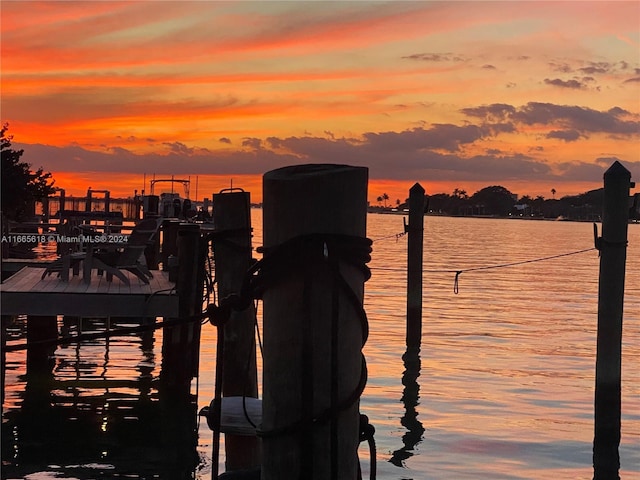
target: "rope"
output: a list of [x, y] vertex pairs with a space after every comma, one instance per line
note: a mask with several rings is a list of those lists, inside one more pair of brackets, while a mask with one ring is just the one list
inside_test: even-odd
[[[455, 274], [454, 281], [454, 293], [459, 294], [459, 276], [463, 273], [510, 267], [555, 259], [563, 257], [575, 255], [593, 251], [599, 248], [596, 247], [565, 253], [538, 258], [499, 264], [490, 265], [475, 267], [464, 269], [422, 269], [423, 273], [451, 273]], [[406, 272], [407, 269], [383, 267], [372, 267], [371, 270]]]
[[[219, 305], [209, 305], [207, 311], [211, 318], [211, 323], [220, 328], [229, 319], [232, 310], [244, 310], [254, 299], [261, 299], [266, 290], [291, 277], [292, 271], [300, 274], [305, 280], [304, 292], [309, 292], [314, 270], [321, 265], [327, 266], [334, 283], [332, 290], [332, 319], [331, 323], [332, 347], [331, 361], [332, 375], [337, 381], [338, 371], [337, 345], [339, 302], [339, 292], [343, 293], [356, 312], [361, 325], [362, 339], [361, 348], [368, 338], [368, 321], [360, 299], [343, 276], [340, 270], [341, 263], [356, 267], [362, 274], [366, 282], [370, 277], [370, 270], [366, 265], [370, 260], [371, 247], [372, 241], [366, 238], [333, 234], [311, 234], [293, 238], [275, 247], [257, 249], [265, 255], [248, 270], [240, 293], [230, 295], [221, 300]], [[331, 450], [332, 454], [331, 467], [333, 477], [337, 477], [337, 419], [340, 413], [356, 404], [366, 387], [367, 375], [366, 361], [361, 352], [362, 363], [360, 379], [351, 393], [341, 401], [337, 394], [337, 383], [332, 380], [330, 406], [320, 413], [314, 416], [309, 406], [312, 399], [304, 395], [306, 402], [300, 419], [290, 424], [269, 430], [256, 429], [258, 436], [265, 438], [272, 438], [289, 434], [300, 434], [302, 443], [311, 440], [304, 434], [317, 425], [331, 421]], [[312, 468], [311, 459], [306, 458], [307, 468]], [[307, 382], [311, 372], [305, 371]], [[214, 411], [214, 419], [220, 414]], [[376, 465], [373, 457], [372, 466]], [[246, 407], [243, 407], [247, 418]], [[311, 309], [308, 304], [306, 310]]]
[[[375, 432], [375, 428], [369, 422], [369, 418], [365, 415], [361, 414], [360, 417], [359, 438], [360, 442], [367, 441], [369, 446], [370, 462], [370, 480], [376, 480], [376, 473], [377, 469], [376, 456], [377, 458], [375, 440], [374, 436]], [[359, 478], [361, 478], [361, 473], [359, 469]]]
[[372, 240], [373, 243], [393, 238], [395, 238], [397, 242], [397, 240], [404, 236], [409, 232], [406, 231], [398, 233], [389, 235], [377, 238]]
[[577, 251], [544, 257], [501, 264], [475, 267], [453, 271], [449, 271], [449, 273], [455, 273], [454, 284], [454, 294], [458, 294], [459, 290], [459, 278], [462, 273], [466, 273], [476, 271], [504, 268], [550, 260], [559, 258], [583, 253], [595, 250], [595, 248], [590, 248]]

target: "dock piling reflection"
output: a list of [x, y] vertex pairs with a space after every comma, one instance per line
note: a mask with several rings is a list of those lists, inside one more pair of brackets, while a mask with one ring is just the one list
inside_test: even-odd
[[399, 467], [404, 467], [403, 462], [412, 456], [415, 446], [419, 444], [422, 438], [425, 429], [418, 417], [419, 394], [420, 386], [417, 380], [420, 375], [421, 366], [420, 349], [409, 347], [403, 356], [405, 370], [403, 374], [402, 381], [404, 386], [402, 398], [401, 399], [405, 408], [405, 414], [401, 419], [401, 423], [408, 431], [402, 436], [403, 447], [393, 452], [389, 462]]

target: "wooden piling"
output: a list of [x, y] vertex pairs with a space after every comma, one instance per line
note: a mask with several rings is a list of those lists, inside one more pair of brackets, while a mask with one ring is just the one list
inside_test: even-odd
[[629, 213], [628, 203], [631, 184], [629, 171], [617, 161], [604, 173], [604, 201], [602, 225], [602, 237], [596, 240], [600, 253], [599, 289], [598, 298], [598, 320], [595, 393], [595, 429], [593, 451], [594, 480], [618, 480], [620, 466], [619, 447], [621, 435], [621, 388], [622, 332], [626, 253]]
[[177, 241], [179, 227], [180, 225], [180, 221], [176, 219], [165, 219], [162, 224], [162, 244], [160, 257], [163, 264], [163, 271], [169, 271], [168, 260], [170, 256], [178, 257]]
[[161, 379], [167, 391], [179, 395], [189, 394], [191, 379], [198, 374], [194, 369], [198, 362], [199, 355], [200, 321], [193, 321], [193, 316], [202, 311], [202, 281], [203, 259], [201, 259], [201, 241], [199, 225], [185, 223], [180, 225], [178, 236], [178, 276], [176, 288], [179, 299], [179, 318], [185, 322], [163, 329], [163, 340], [162, 353], [163, 361]]
[[[250, 194], [242, 191], [230, 191], [213, 195], [213, 218], [217, 234], [213, 242], [213, 247], [219, 299], [223, 299], [232, 294], [240, 294], [245, 274], [252, 264]], [[222, 379], [222, 393], [224, 397], [243, 396], [257, 398], [257, 383], [256, 350], [254, 338], [255, 310], [254, 304], [250, 303], [245, 310], [240, 311], [232, 310], [230, 320], [224, 325], [224, 353]], [[253, 437], [225, 434], [226, 470], [230, 471], [246, 469], [260, 465], [260, 458], [257, 438]]]
[[[164, 235], [164, 225], [162, 225], [160, 231], [152, 238], [152, 243], [148, 244], [144, 251], [144, 255], [147, 266], [150, 270], [158, 270], [159, 266], [159, 262], [161, 262], [161, 234]], [[158, 215], [150, 215], [145, 215], [145, 219], [152, 218], [157, 218]]]
[[26, 368], [27, 366], [27, 375], [46, 375], [51, 374], [54, 362], [51, 357], [56, 346], [46, 345], [38, 345], [38, 341], [56, 339], [58, 335], [57, 320], [57, 316], [28, 316], [27, 321], [27, 343], [32, 345], [27, 351]]
[[[306, 479], [311, 480], [338, 478], [344, 480], [356, 480], [358, 470], [359, 401], [334, 415], [332, 421], [312, 421], [337, 401], [342, 402], [356, 391], [362, 374], [361, 348], [363, 337], [362, 326], [356, 311], [344, 292], [335, 288], [335, 281], [327, 264], [314, 264], [314, 270], [305, 269], [303, 261], [273, 285], [267, 285], [263, 298], [264, 345], [263, 443], [262, 480]], [[367, 168], [338, 165], [301, 165], [283, 168], [266, 173], [263, 178], [264, 247], [276, 248], [284, 242], [308, 234], [341, 234], [359, 237], [366, 236], [367, 182]], [[364, 287], [363, 273], [355, 267], [339, 262], [339, 270], [358, 298], [362, 302]], [[335, 312], [338, 316], [339, 322], [333, 322]]]
[[422, 327], [423, 261], [424, 210], [425, 202], [425, 189], [417, 182], [411, 188], [409, 192], [409, 219], [407, 228], [408, 238], [407, 263], [407, 320], [406, 343], [408, 349], [415, 349], [419, 351], [421, 347]]
[[65, 202], [66, 204], [66, 193], [64, 189], [60, 189], [59, 192], [59, 197], [58, 218], [62, 220], [63, 214], [63, 213], [66, 207]]

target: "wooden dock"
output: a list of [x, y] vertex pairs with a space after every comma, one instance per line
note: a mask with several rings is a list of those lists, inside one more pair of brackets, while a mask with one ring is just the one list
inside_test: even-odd
[[149, 284], [145, 284], [132, 274], [125, 272], [131, 283], [127, 286], [115, 277], [109, 283], [105, 276], [92, 272], [91, 284], [85, 284], [81, 276], [74, 276], [67, 282], [59, 278], [55, 273], [42, 279], [43, 268], [25, 267], [0, 285], [0, 310], [3, 315], [61, 315], [105, 317], [111, 316], [144, 318], [149, 317], [178, 317], [178, 296], [175, 291], [175, 284], [168, 281], [168, 272], [154, 271]]

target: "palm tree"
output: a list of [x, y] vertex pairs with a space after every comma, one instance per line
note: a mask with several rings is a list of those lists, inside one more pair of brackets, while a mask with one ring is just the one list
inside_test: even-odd
[[389, 198], [388, 194], [384, 193], [383, 192], [382, 198], [384, 202], [384, 206], [385, 208], [387, 207], [386, 202], [386, 201], [390, 199]]
[[551, 191], [553, 199], [555, 199], [556, 189], [554, 188], [552, 188]]

